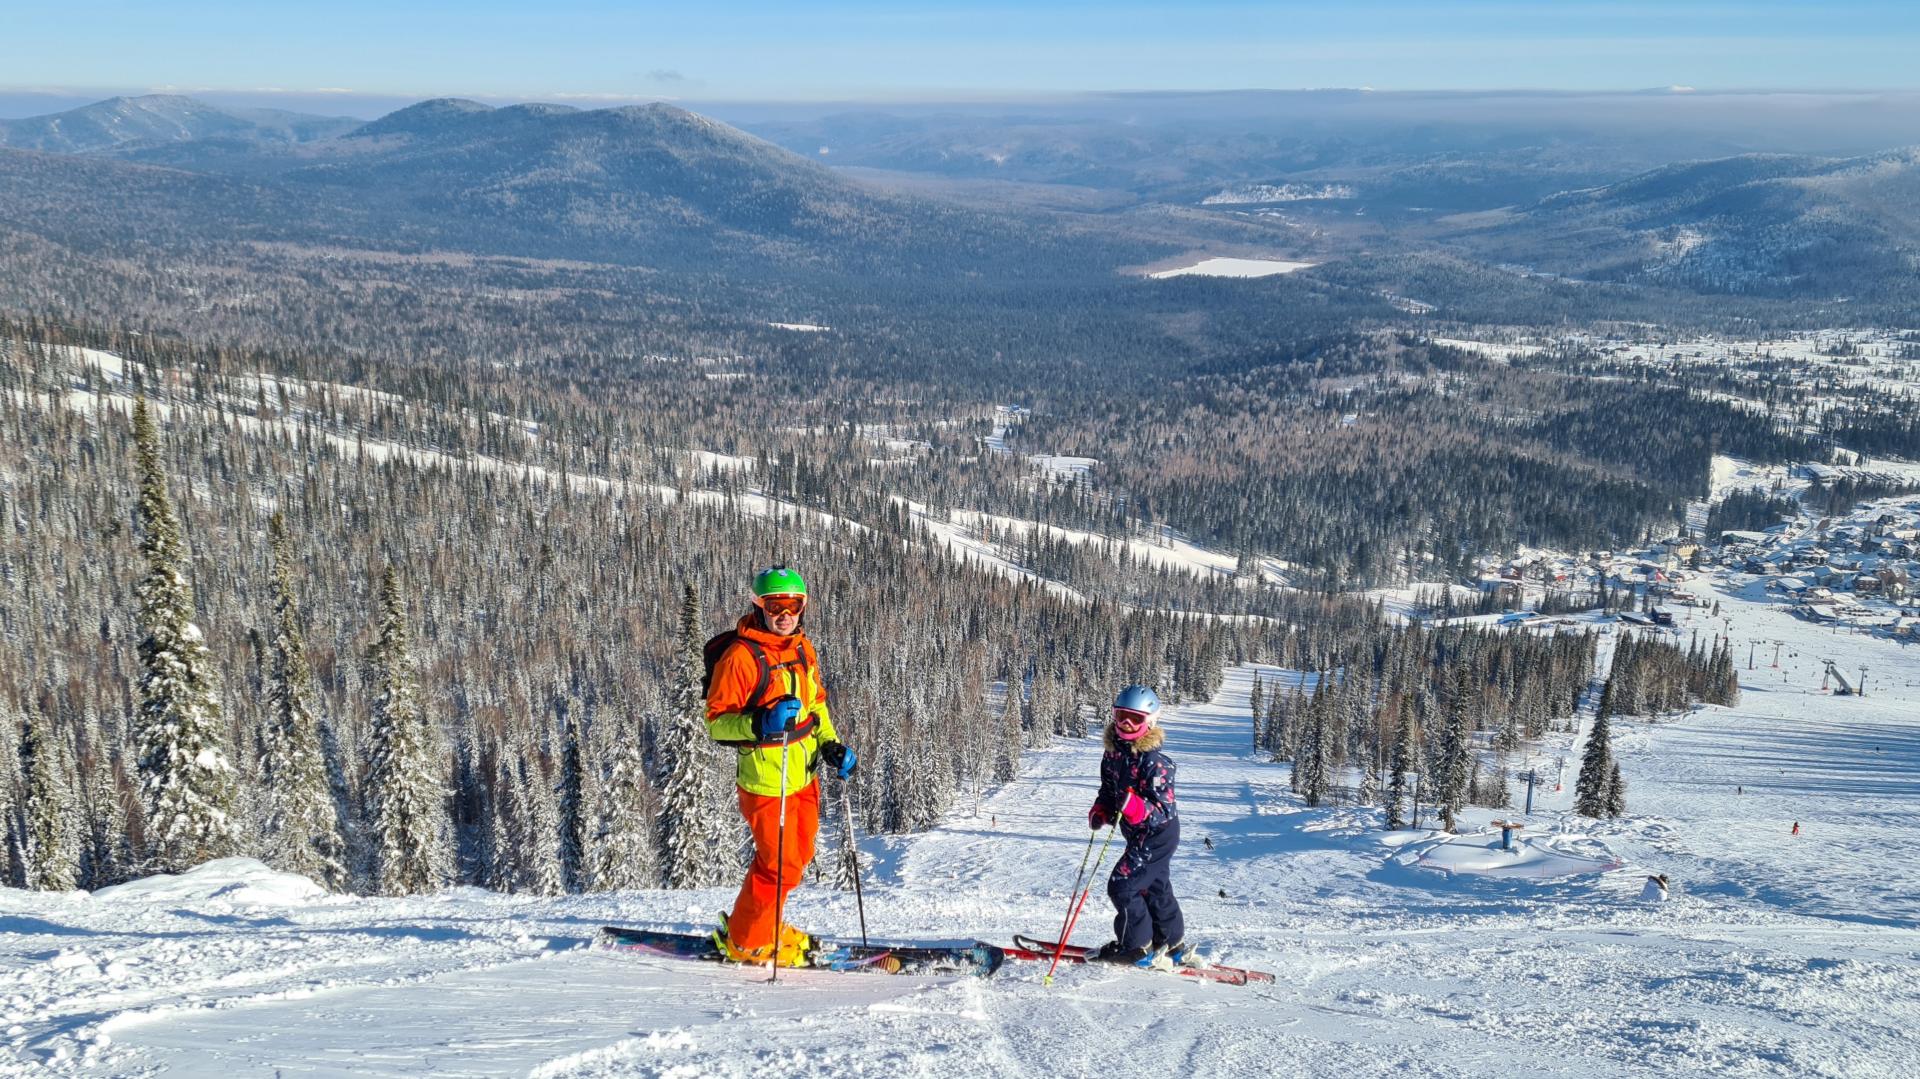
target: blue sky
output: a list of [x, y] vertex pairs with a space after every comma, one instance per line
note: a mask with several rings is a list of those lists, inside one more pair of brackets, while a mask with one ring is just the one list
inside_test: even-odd
[[1920, 2], [1634, 2], [1135, 3], [1130, 0], [1027, 0], [1023, 2], [623, 3], [564, 0], [538, 4], [472, 0], [459, 4], [337, 0], [326, 3], [11, 1], [9, 6], [4, 89], [210, 90], [579, 100], [660, 97], [706, 100], [934, 99], [1124, 89], [1223, 89], [1367, 86], [1382, 90], [1521, 88], [1596, 90], [1682, 85], [1704, 89], [1914, 89], [1920, 85]]

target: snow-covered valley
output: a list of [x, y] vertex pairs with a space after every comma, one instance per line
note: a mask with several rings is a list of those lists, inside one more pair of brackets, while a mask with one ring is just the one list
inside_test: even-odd
[[[1555, 877], [1431, 871], [1394, 855], [1439, 836], [1381, 832], [1376, 808], [1306, 807], [1287, 788], [1287, 770], [1248, 751], [1247, 696], [1256, 673], [1270, 684], [1284, 671], [1235, 667], [1215, 700], [1172, 709], [1168, 749], [1179, 763], [1184, 839], [1173, 876], [1191, 929], [1217, 960], [1275, 972], [1276, 984], [1232, 987], [1109, 968], [1068, 968], [1047, 988], [1039, 965], [1013, 962], [988, 980], [791, 972], [769, 987], [762, 972], [600, 951], [586, 945], [605, 922], [697, 930], [731, 902], [731, 889], [535, 898], [464, 889], [416, 899], [317, 898], [258, 874], [142, 884], [97, 896], [0, 891], [0, 998], [8, 1073], [24, 1075], [1109, 1075], [1115, 1053], [1136, 1070], [1195, 1075], [1898, 1075], [1920, 1063], [1910, 1031], [1920, 1016], [1920, 880], [1908, 857], [1920, 842], [1920, 657], [1894, 641], [1807, 624], [1737, 576], [1715, 586], [1735, 636], [1784, 639], [1781, 668], [1742, 669], [1743, 703], [1660, 722], [1616, 720], [1614, 741], [1630, 787], [1628, 817], [1603, 823], [1569, 815], [1572, 781], [1553, 791], [1554, 758], [1577, 750], [1564, 735], [1533, 754], [1547, 781], [1521, 835], [1605, 852], [1620, 868]], [[1057, 928], [1086, 838], [1098, 747], [1090, 738], [1030, 754], [1021, 778], [960, 807], [931, 834], [866, 839], [866, 915], [875, 938], [1008, 940]], [[855, 898], [815, 881], [796, 894], [793, 919], [821, 933], [857, 934]], [[1875, 670], [1866, 698], [1822, 695], [1818, 657]], [[1477, 809], [1451, 846], [1480, 847], [1475, 864], [1498, 864], [1497, 810]], [[1074, 940], [1104, 940], [1109, 913], [1097, 889]], [[1638, 901], [1647, 873], [1669, 876], [1673, 898], [1662, 905]]]

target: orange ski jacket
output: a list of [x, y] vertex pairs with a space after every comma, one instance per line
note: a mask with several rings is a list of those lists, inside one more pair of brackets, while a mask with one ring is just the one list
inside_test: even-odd
[[[784, 638], [761, 628], [757, 612], [750, 611], [739, 620], [736, 631], [740, 639], [729, 645], [714, 664], [707, 700], [707, 722], [710, 739], [738, 748], [737, 785], [747, 792], [776, 797], [781, 795], [782, 748], [778, 743], [756, 744], [752, 720], [754, 709], [789, 694], [801, 700], [802, 711], [795, 727], [805, 732], [791, 739], [786, 746], [787, 780], [785, 794], [804, 790], [811, 782], [821, 743], [839, 740], [830, 716], [826, 691], [821, 679], [817, 654], [803, 631]], [[747, 641], [759, 647], [766, 658], [769, 676], [756, 698], [754, 691], [761, 680], [761, 667]]]

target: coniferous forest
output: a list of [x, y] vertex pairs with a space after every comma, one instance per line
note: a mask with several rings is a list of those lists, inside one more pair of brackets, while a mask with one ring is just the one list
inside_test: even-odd
[[[10, 879], [99, 884], [224, 853], [251, 853], [357, 890], [402, 894], [460, 881], [539, 892], [656, 883], [689, 818], [731, 828], [731, 815], [691, 813], [675, 798], [725, 797], [727, 761], [684, 724], [698, 709], [699, 645], [745, 609], [745, 582], [757, 567], [782, 561], [804, 568], [821, 600], [811, 612], [841, 730], [867, 762], [851, 793], [858, 828], [915, 831], [1013, 772], [1024, 748], [1084, 732], [1113, 684], [1141, 677], [1191, 697], [1211, 694], [1223, 664], [1247, 657], [1310, 664], [1379, 632], [1378, 610], [1362, 602], [1278, 596], [1296, 630], [1264, 618], [1220, 619], [1072, 597], [953, 559], [883, 513], [860, 525], [797, 508], [752, 513], [732, 496], [612, 481], [603, 473], [429, 452], [435, 433], [369, 396], [351, 403], [406, 451], [330, 435], [325, 418], [239, 405], [179, 369], [153, 379], [127, 415], [125, 396], [42, 394], [75, 378], [66, 352], [14, 347], [8, 354], [0, 592], [0, 627], [10, 644], [3, 748], [9, 774], [28, 777], [8, 806]], [[727, 834], [696, 847], [726, 861], [744, 837]], [[1193, 583], [1168, 580], [1165, 591], [1200, 599]], [[78, 823], [61, 835], [36, 830], [45, 819]]]
[[[1518, 546], [1624, 547], [1673, 531], [1725, 452], [1759, 464], [1821, 459], [1838, 433], [1878, 450], [1912, 442], [1897, 410], [1859, 399], [1822, 417], [1777, 414], [1577, 349], [1500, 361], [1445, 343], [1436, 303], [1463, 319], [1480, 304], [1587, 316], [1661, 313], [1684, 325], [1812, 314], [1598, 286], [1578, 295], [1449, 263], [1385, 260], [1257, 281], [1151, 280], [1115, 269], [1212, 243], [1271, 243], [1285, 228], [1256, 218], [1073, 215], [1023, 207], [1003, 215], [862, 187], [674, 109], [634, 112], [608, 163], [684, 199], [633, 204], [617, 185], [534, 191], [494, 216], [376, 192], [345, 171], [233, 177], [54, 154], [7, 153], [0, 193], [17, 211], [0, 234], [0, 727], [8, 880], [89, 887], [234, 851], [255, 854], [341, 889], [405, 894], [460, 881], [535, 893], [725, 880], [744, 839], [711, 804], [727, 797], [726, 761], [701, 739], [699, 645], [741, 615], [751, 573], [779, 561], [802, 568], [822, 600], [810, 613], [841, 728], [865, 764], [831, 830], [916, 831], [1014, 775], [1025, 749], [1091, 730], [1116, 684], [1150, 682], [1177, 698], [1210, 696], [1225, 664], [1259, 660], [1306, 675], [1266, 690], [1256, 749], [1287, 761], [1305, 798], [1379, 804], [1400, 821], [1417, 805], [1504, 804], [1519, 742], [1569, 722], [1592, 678], [1592, 640], [1400, 626], [1359, 590], [1448, 580]], [[499, 123], [532, 139], [552, 126], [611, 122], [428, 104], [370, 126], [386, 143], [440, 147], [436, 172], [401, 154], [394, 176], [427, 191], [456, 174], [486, 193], [518, 160], [460, 132]], [[1783, 507], [1760, 494], [1731, 500], [1710, 525], [1757, 524]], [[1227, 555], [1232, 571], [1168, 554], [1184, 538]], [[1655, 678], [1636, 700], [1672, 708], [1677, 690]], [[1381, 290], [1419, 270], [1420, 306]], [[674, 164], [654, 144], [704, 148]]]

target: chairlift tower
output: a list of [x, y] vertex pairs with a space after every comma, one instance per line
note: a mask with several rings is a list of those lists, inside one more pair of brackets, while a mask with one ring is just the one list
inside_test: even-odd
[[1835, 696], [1849, 696], [1858, 694], [1856, 687], [1845, 679], [1844, 675], [1831, 659], [1824, 660], [1826, 673], [1823, 677], [1822, 687], [1823, 691], [1827, 689], [1829, 684], [1829, 678], [1834, 683], [1833, 692]]

